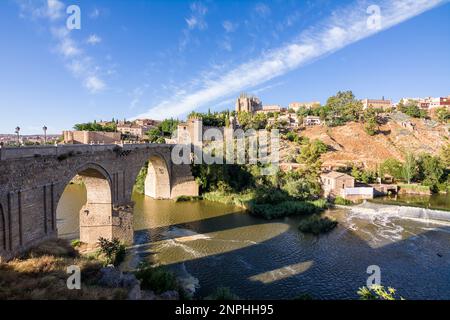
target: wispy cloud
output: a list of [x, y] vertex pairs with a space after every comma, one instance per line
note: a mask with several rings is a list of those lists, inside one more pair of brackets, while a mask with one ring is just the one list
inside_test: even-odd
[[271, 10], [266, 4], [262, 3], [259, 3], [255, 5], [254, 10], [258, 16], [259, 15], [261, 17], [267, 17], [271, 14]]
[[34, 19], [41, 18], [47, 18], [51, 20], [56, 20], [62, 18], [64, 11], [64, 7], [63, 3], [58, 0], [16, 0], [20, 7], [20, 16], [23, 18], [30, 17]]
[[199, 2], [195, 2], [190, 5], [191, 14], [190, 17], [189, 17], [185, 19], [188, 27], [190, 30], [195, 29], [203, 30], [207, 28], [207, 24], [204, 18], [208, 10], [206, 6]]
[[95, 45], [101, 42], [102, 40], [98, 35], [94, 34], [93, 34], [91, 35], [90, 35], [86, 41], [88, 44]]
[[190, 4], [190, 13], [189, 17], [185, 18], [186, 24], [186, 28], [182, 32], [183, 36], [180, 42], [179, 49], [183, 50], [191, 40], [191, 32], [195, 30], [206, 30], [208, 26], [207, 21], [206, 23], [205, 17], [208, 11], [208, 8], [200, 2], [194, 2]]
[[150, 85], [146, 84], [145, 85], [137, 87], [132, 91], [130, 95], [132, 98], [132, 100], [129, 106], [130, 109], [134, 109], [140, 102], [142, 97], [146, 90], [149, 86]]
[[[82, 85], [91, 93], [96, 93], [105, 89], [106, 85], [101, 75], [101, 69], [91, 56], [86, 53], [78, 42], [73, 39], [71, 35], [71, 31], [66, 28], [64, 19], [66, 6], [61, 0], [16, 0], [20, 8], [20, 16], [23, 18], [31, 18], [33, 21], [39, 19], [48, 22], [48, 29], [50, 33], [55, 41], [55, 46], [54, 51], [60, 55], [68, 69], [74, 77], [81, 80]], [[92, 35], [85, 41], [89, 44], [93, 45], [100, 42], [101, 38], [96, 35]]]
[[222, 25], [226, 32], [228, 33], [236, 31], [238, 24], [236, 23], [234, 23], [228, 20], [224, 20], [226, 21], [223, 21]]
[[394, 26], [418, 15], [446, 1], [442, 0], [400, 0], [394, 1], [385, 0], [377, 2], [382, 9], [381, 29], [368, 28], [367, 23], [368, 16], [366, 12], [368, 6], [376, 1], [365, 2], [359, 1], [353, 5], [337, 11], [326, 21], [301, 33], [295, 40], [285, 45], [262, 54], [257, 58], [237, 66], [227, 72], [221, 73], [214, 80], [209, 79], [200, 84], [196, 90], [187, 91], [179, 88], [178, 93], [150, 108], [147, 112], [138, 116], [154, 118], [178, 117], [186, 114], [193, 110], [229, 96], [243, 90], [248, 90], [313, 61], [323, 56], [334, 52], [351, 44]]
[[89, 17], [92, 19], [97, 19], [100, 15], [100, 10], [97, 8], [95, 8], [89, 13]]

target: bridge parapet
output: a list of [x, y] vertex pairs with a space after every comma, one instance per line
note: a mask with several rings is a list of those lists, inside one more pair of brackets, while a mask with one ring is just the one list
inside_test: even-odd
[[151, 148], [155, 148], [159, 146], [166, 146], [170, 147], [172, 145], [158, 144], [117, 144], [91, 145], [81, 144], [79, 145], [69, 145], [47, 146], [36, 146], [14, 147], [6, 147], [0, 148], [0, 161], [9, 160], [15, 160], [25, 158], [52, 156], [56, 157], [66, 155], [73, 153], [73, 155], [90, 154], [98, 152], [112, 151], [121, 150], [126, 151], [146, 149]]

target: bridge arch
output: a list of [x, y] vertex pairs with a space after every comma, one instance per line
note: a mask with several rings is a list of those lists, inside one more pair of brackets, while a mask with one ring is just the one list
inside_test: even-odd
[[165, 159], [160, 155], [156, 154], [151, 156], [148, 160], [147, 175], [145, 179], [144, 185], [144, 189], [145, 195], [157, 199], [171, 199], [171, 179], [170, 174], [169, 167]]
[[85, 186], [86, 192], [86, 202], [82, 207], [79, 213], [79, 232], [81, 241], [89, 244], [93, 244], [97, 242], [99, 237], [112, 239], [113, 212], [112, 185], [110, 175], [106, 169], [99, 165], [94, 163], [87, 163], [73, 171], [61, 184], [61, 188], [58, 194], [57, 204], [59, 205], [60, 200], [64, 191], [74, 177], [78, 176]]

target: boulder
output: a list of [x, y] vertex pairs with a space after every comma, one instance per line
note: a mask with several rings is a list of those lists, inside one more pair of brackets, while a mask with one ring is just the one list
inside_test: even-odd
[[100, 268], [101, 277], [99, 281], [99, 285], [115, 288], [120, 287], [121, 285], [122, 272], [113, 266], [110, 265], [101, 269]]

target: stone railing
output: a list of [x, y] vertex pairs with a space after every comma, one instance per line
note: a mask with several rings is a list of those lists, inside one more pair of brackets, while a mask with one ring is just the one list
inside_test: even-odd
[[56, 157], [70, 154], [77, 155], [108, 151], [114, 151], [119, 148], [125, 151], [128, 150], [132, 150], [150, 148], [161, 146], [168, 146], [164, 144], [139, 143], [133, 144], [130, 143], [126, 144], [90, 144], [68, 145], [46, 146], [35, 146], [13, 147], [0, 147], [0, 161], [20, 159], [25, 158], [53, 156]]

